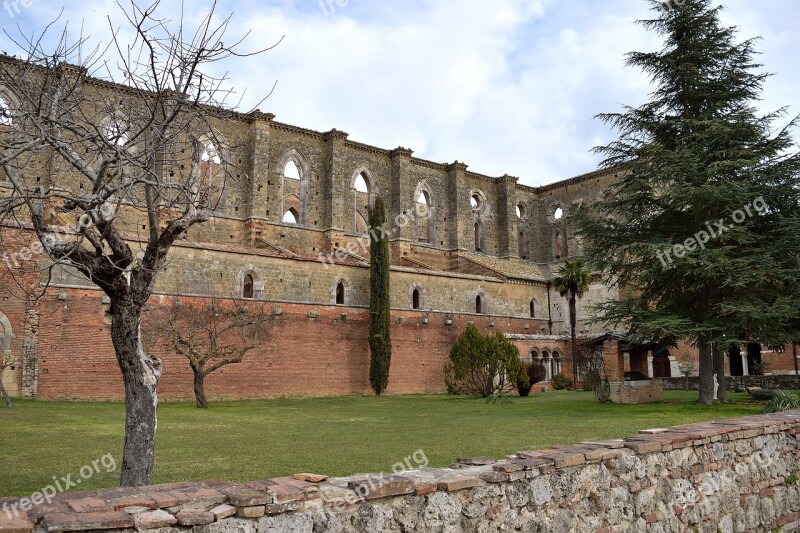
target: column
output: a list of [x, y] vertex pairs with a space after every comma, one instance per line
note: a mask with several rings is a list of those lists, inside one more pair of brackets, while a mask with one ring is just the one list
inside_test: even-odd
[[518, 178], [510, 176], [506, 174], [497, 180], [496, 191], [497, 189], [497, 211], [498, 253], [499, 257], [504, 258], [515, 258], [519, 257], [518, 250], [518, 230], [519, 226], [516, 214], [516, 187]]
[[[472, 223], [468, 197], [469, 191], [465, 184], [466, 164], [456, 161], [446, 167], [448, 185], [446, 202], [447, 206], [447, 220], [446, 229], [449, 240], [446, 244], [452, 249], [471, 249], [472, 237]], [[444, 207], [445, 203], [440, 199], [440, 205]]]
[[280, 211], [281, 200], [279, 197], [280, 183], [273, 182], [271, 186], [267, 185], [271, 178], [269, 156], [269, 143], [271, 131], [271, 124], [276, 115], [266, 114], [257, 110], [249, 113], [248, 118], [252, 126], [250, 137], [251, 161], [248, 207], [247, 215], [251, 218], [268, 219], [274, 222], [280, 222], [282, 215]]

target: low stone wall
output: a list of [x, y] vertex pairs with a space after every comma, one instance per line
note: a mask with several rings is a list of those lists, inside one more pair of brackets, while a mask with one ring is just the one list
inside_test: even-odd
[[632, 404], [649, 403], [663, 400], [663, 384], [660, 380], [656, 379], [654, 380], [633, 381], [619, 382], [611, 382], [609, 398], [614, 403]]
[[[756, 387], [786, 390], [793, 390], [800, 389], [800, 376], [794, 375], [768, 375], [764, 376], [728, 376], [728, 390], [737, 391], [741, 391], [748, 387]], [[669, 390], [686, 390], [688, 385], [689, 390], [699, 390], [699, 379], [696, 375], [688, 378], [682, 377], [660, 378], [664, 383], [664, 389]]]
[[[547, 450], [521, 452], [498, 461], [484, 457], [464, 459], [447, 469], [415, 469], [387, 475], [359, 475], [341, 479], [307, 474], [247, 483], [220, 482], [180, 483], [140, 488], [117, 488], [91, 492], [61, 494], [44, 503], [42, 493], [23, 500], [0, 500], [0, 533], [58, 532], [88, 530], [152, 530], [162, 533], [192, 531], [197, 533], [364, 532], [401, 531], [441, 532], [496, 531], [612, 532], [617, 531], [763, 531], [800, 529], [800, 487], [796, 484], [800, 449], [797, 442], [800, 420], [800, 411], [644, 431], [629, 439], [584, 443]], [[15, 516], [21, 506], [26, 512]]]

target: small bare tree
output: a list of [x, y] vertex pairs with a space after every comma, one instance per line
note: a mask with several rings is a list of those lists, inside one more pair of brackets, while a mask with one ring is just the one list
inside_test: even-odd
[[[244, 187], [248, 172], [234, 169], [234, 158], [226, 159], [224, 142], [213, 125], [230, 116], [229, 91], [221, 87], [227, 76], [213, 76], [211, 66], [226, 58], [256, 54], [240, 52], [242, 41], [224, 39], [230, 18], [219, 20], [212, 9], [195, 30], [156, 16], [160, 1], [145, 7], [135, 2], [120, 8], [134, 34], [133, 42], [119, 42], [120, 30], [112, 27], [113, 39], [107, 47], [92, 45], [81, 35], [74, 39], [65, 28], [54, 49], [45, 50], [47, 29], [37, 38], [9, 36], [21, 49], [21, 57], [0, 56], [0, 85], [4, 98], [0, 136], [0, 178], [12, 184], [0, 194], [0, 225], [35, 232], [37, 251], [50, 261], [39, 263], [47, 272], [63, 268], [94, 283], [111, 299], [111, 336], [125, 387], [126, 411], [125, 436], [120, 481], [122, 485], [142, 485], [150, 483], [154, 459], [158, 383], [162, 369], [161, 362], [142, 348], [140, 316], [175, 241], [185, 236], [188, 229], [211, 218], [214, 212], [224, 208], [225, 191]], [[241, 184], [233, 180], [238, 174], [244, 178]]]
[[267, 337], [271, 315], [262, 303], [238, 300], [228, 301], [213, 299], [199, 309], [175, 299], [172, 306], [156, 310], [154, 314], [160, 324], [154, 328], [159, 338], [171, 349], [188, 360], [193, 373], [196, 404], [198, 408], [207, 408], [208, 404], [204, 389], [204, 380], [210, 374], [227, 365], [240, 363], [248, 353], [257, 348], [260, 342]]
[[697, 360], [688, 354], [682, 354], [680, 357], [678, 367], [680, 373], [685, 379], [685, 390], [689, 391], [689, 377], [696, 375], [698, 371]]
[[0, 392], [5, 402], [7, 408], [12, 408], [13, 406], [11, 399], [3, 383], [2, 378], [4, 373], [6, 369], [12, 367], [15, 362], [15, 358], [11, 355], [10, 351], [4, 351], [0, 360]]
[[581, 350], [581, 366], [585, 369], [584, 380], [590, 384], [596, 398], [599, 403], [608, 403], [610, 400], [610, 387], [605, 370], [605, 360], [602, 353], [591, 348], [585, 347]]

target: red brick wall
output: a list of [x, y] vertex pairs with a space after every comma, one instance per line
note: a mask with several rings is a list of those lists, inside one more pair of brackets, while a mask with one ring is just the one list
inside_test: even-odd
[[[368, 377], [367, 309], [287, 304], [281, 303], [282, 314], [273, 317], [269, 338], [240, 364], [229, 365], [206, 378], [206, 391], [210, 399], [224, 399], [337, 395], [370, 392]], [[39, 336], [40, 370], [38, 397], [45, 399], [123, 399], [122, 383], [109, 336], [106, 312], [108, 306], [101, 303], [101, 293], [93, 291], [68, 290], [68, 300], [59, 301], [55, 291], [40, 303], [42, 318]], [[471, 320], [486, 334], [498, 327], [507, 332], [522, 333], [529, 320], [406, 311], [395, 311], [392, 324], [393, 354], [388, 394], [445, 392], [442, 370], [453, 341]], [[165, 365], [159, 388], [160, 397], [167, 400], [192, 399], [191, 371], [185, 359], [161, 349], [153, 349]], [[309, 311], [316, 313], [316, 318], [308, 318]]]

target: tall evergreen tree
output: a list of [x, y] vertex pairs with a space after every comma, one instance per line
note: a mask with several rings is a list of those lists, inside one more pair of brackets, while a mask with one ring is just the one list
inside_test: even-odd
[[390, 330], [391, 326], [390, 307], [390, 260], [388, 236], [385, 230], [386, 216], [383, 198], [378, 196], [373, 207], [369, 212], [370, 246], [370, 305], [369, 328], [369, 342], [371, 354], [370, 369], [370, 382], [374, 392], [378, 395], [385, 391], [388, 384], [391, 356], [391, 343]]
[[638, 23], [664, 38], [664, 47], [658, 52], [628, 54], [627, 65], [644, 69], [656, 87], [642, 107], [625, 107], [622, 113], [601, 114], [599, 118], [619, 131], [619, 139], [595, 150], [605, 156], [603, 167], [617, 169], [622, 180], [610, 199], [575, 209], [578, 230], [587, 240], [587, 260], [609, 281], [634, 290], [627, 298], [601, 305], [600, 318], [613, 325], [624, 325], [632, 337], [671, 345], [684, 338], [697, 345], [700, 355], [700, 402], [712, 402], [714, 372], [724, 391], [724, 374], [721, 364], [729, 347], [753, 340], [775, 346], [797, 338], [796, 307], [799, 270], [798, 177], [800, 162], [791, 135], [796, 119], [776, 128], [777, 122], [786, 116], [785, 108], [761, 117], [752, 104], [759, 99], [767, 74], [757, 72], [762, 66], [754, 62], [755, 39], [736, 42], [736, 29], [721, 26], [719, 18], [721, 7], [712, 7], [709, 0], [685, 0], [681, 3], [650, 0], [655, 17]]

